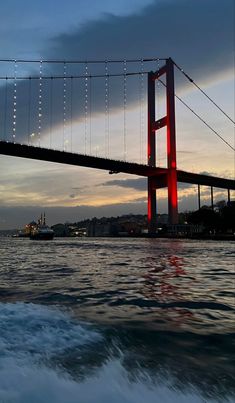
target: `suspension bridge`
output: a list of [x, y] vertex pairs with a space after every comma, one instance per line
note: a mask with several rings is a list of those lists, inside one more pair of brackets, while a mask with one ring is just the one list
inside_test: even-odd
[[[228, 178], [224, 178], [177, 169], [175, 99], [179, 100], [187, 108], [233, 153], [235, 148], [220, 134], [178, 96], [175, 91], [175, 70], [177, 70], [193, 85], [234, 125], [233, 119], [187, 74], [170, 58], [163, 59], [155, 58], [151, 59], [123, 60], [66, 61], [46, 60], [0, 60], [0, 103], [1, 119], [0, 154], [11, 156], [106, 170], [111, 174], [124, 173], [146, 177], [148, 181], [148, 213], [149, 233], [156, 233], [157, 208], [156, 189], [167, 188], [169, 224], [178, 224], [178, 182], [198, 185], [198, 205], [200, 209], [200, 186], [209, 186], [211, 190], [211, 204], [213, 209], [213, 188], [226, 189], [230, 202], [230, 191], [235, 189], [235, 182]], [[138, 122], [136, 126], [139, 137], [139, 162], [128, 160], [128, 101], [130, 106], [133, 121], [137, 121], [133, 105], [138, 104], [139, 112]], [[165, 167], [157, 164], [158, 149], [156, 145], [157, 132], [165, 127], [166, 143]], [[157, 117], [156, 105], [159, 85], [164, 88], [166, 105], [163, 116]], [[118, 147], [122, 148], [123, 154], [121, 158], [111, 158], [111, 133], [120, 122], [120, 109], [122, 114], [121, 127], [112, 140], [116, 152]], [[100, 139], [92, 139], [92, 123], [97, 133], [101, 133], [104, 155], [100, 155]], [[131, 143], [131, 151], [136, 154], [136, 140]], [[143, 157], [143, 150], [146, 146], [146, 161]]]

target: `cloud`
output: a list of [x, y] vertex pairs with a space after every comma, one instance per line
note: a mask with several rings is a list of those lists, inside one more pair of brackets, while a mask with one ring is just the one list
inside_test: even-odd
[[192, 151], [188, 150], [177, 150], [177, 154], [190, 154], [191, 155], [192, 154], [194, 155], [198, 152], [195, 150]]
[[[48, 225], [52, 225], [61, 222], [76, 222], [87, 218], [98, 217], [96, 218], [105, 217], [118, 216], [126, 214], [147, 214], [147, 201], [145, 197], [139, 197], [132, 202], [124, 203], [108, 204], [101, 206], [90, 206], [82, 205], [74, 207], [59, 207], [28, 206], [0, 207], [0, 229], [22, 228], [27, 223], [38, 218], [43, 210], [46, 213]], [[183, 194], [179, 197], [179, 211], [188, 211], [198, 209], [198, 201], [196, 191], [195, 193]], [[163, 197], [158, 199], [157, 204], [158, 213], [167, 213], [167, 199]], [[226, 193], [220, 192], [214, 192], [214, 200], [215, 204], [219, 200], [226, 199]], [[210, 194], [209, 191], [203, 196], [202, 200], [203, 204], [211, 205]]]
[[97, 186], [115, 186], [127, 188], [131, 188], [137, 190], [141, 190], [146, 191], [147, 187], [147, 180], [144, 178], [138, 178], [136, 179], [129, 179], [117, 180], [113, 180], [105, 182]]
[[[141, 191], [146, 191], [147, 189], [147, 179], [143, 178], [138, 178], [136, 179], [129, 179], [113, 180], [105, 182], [96, 186], [111, 186], [109, 187], [116, 186], [125, 188], [129, 188]], [[193, 187], [193, 185], [185, 183], [178, 183], [178, 189], [188, 189]]]
[[72, 32], [59, 35], [54, 39], [46, 52], [47, 56], [69, 58], [73, 57], [90, 59], [123, 58], [137, 58], [141, 56], [166, 57], [171, 56], [196, 75], [207, 72], [211, 75], [227, 68], [232, 68], [233, 59], [232, 55], [233, 51], [233, 0], [226, 0], [222, 2], [218, 0], [178, 0], [160, 3], [156, 1], [139, 12], [128, 16], [115, 16], [107, 13], [102, 19], [92, 21], [86, 24], [81, 28]]
[[[223, 76], [233, 68], [233, 52], [234, 48], [233, 31], [233, 0], [226, 0], [222, 2], [218, 0], [178, 0], [162, 2], [156, 1], [137, 12], [130, 15], [120, 16], [109, 14], [105, 14], [98, 19], [87, 22], [72, 31], [61, 33], [46, 42], [42, 55], [42, 59], [84, 59], [103, 59], [153, 57], [172, 57], [194, 78], [207, 81], [219, 75]], [[38, 118], [38, 98], [39, 84], [38, 80], [24, 81], [17, 83], [17, 141], [21, 141], [34, 132], [37, 136], [39, 123]], [[50, 126], [57, 127], [63, 123], [63, 80], [49, 80], [43, 81], [42, 132], [51, 131]], [[73, 94], [73, 119], [84, 117], [84, 107], [85, 89], [84, 80], [74, 83]], [[13, 82], [8, 85], [6, 122], [2, 119], [1, 124], [6, 137], [12, 134], [12, 118]], [[104, 113], [104, 80], [100, 79], [93, 83], [93, 90], [97, 92], [100, 96], [93, 97], [92, 106], [93, 113]], [[111, 86], [110, 105], [113, 110], [118, 109], [123, 102], [122, 79], [113, 79]], [[138, 79], [128, 79], [128, 106], [138, 101]], [[53, 65], [43, 65], [43, 74], [59, 74], [63, 76], [63, 65], [57, 66]], [[85, 74], [85, 66], [71, 65], [67, 67], [67, 74]], [[71, 106], [70, 102], [72, 83], [67, 81], [67, 120], [71, 119]], [[5, 87], [1, 87], [0, 94], [0, 109], [4, 110], [6, 100]], [[91, 69], [89, 64], [89, 74], [95, 72], [105, 72], [104, 65], [94, 65]], [[149, 70], [158, 68], [155, 62], [144, 67]], [[132, 68], [139, 70], [141, 65], [127, 65], [127, 72]], [[38, 74], [39, 66], [33, 65], [31, 73]], [[118, 70], [116, 65], [109, 65], [109, 72]], [[53, 93], [53, 106], [51, 102], [51, 93]], [[29, 93], [31, 93], [31, 103], [29, 103]], [[18, 74], [22, 71], [19, 65]]]
[[32, 207], [32, 206], [19, 207], [15, 206], [14, 208], [4, 207], [0, 207], [0, 229], [22, 228], [27, 223], [40, 216], [41, 212], [45, 210], [48, 224], [51, 225], [61, 222], [67, 222], [65, 221], [74, 222], [79, 221], [87, 218], [109, 216], [117, 216], [130, 213], [137, 214], [146, 214], [147, 209], [145, 202], [138, 201], [133, 203], [128, 203], [109, 205], [98, 207], [85, 206], [83, 205], [76, 207], [48, 207], [44, 208], [39, 206]]

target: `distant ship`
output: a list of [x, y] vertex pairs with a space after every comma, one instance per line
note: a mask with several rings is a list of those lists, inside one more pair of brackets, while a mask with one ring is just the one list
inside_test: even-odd
[[52, 240], [54, 237], [54, 232], [46, 223], [45, 216], [45, 212], [44, 214], [44, 219], [41, 214], [41, 216], [37, 223], [35, 223], [35, 225], [31, 227], [30, 235], [30, 239], [33, 240]]

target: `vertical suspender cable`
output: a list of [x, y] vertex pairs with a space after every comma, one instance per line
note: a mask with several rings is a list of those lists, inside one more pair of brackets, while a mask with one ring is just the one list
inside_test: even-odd
[[123, 74], [124, 72], [123, 81], [123, 124], [124, 128], [123, 135], [124, 156], [124, 161], [126, 161], [127, 152], [126, 139], [126, 116], [127, 98], [127, 75], [126, 77], [127, 69], [127, 63], [125, 59], [123, 62]]
[[39, 84], [38, 101], [38, 144], [40, 148], [41, 142], [41, 133], [42, 115], [42, 61], [40, 61], [39, 72]]
[[30, 145], [30, 136], [31, 132], [30, 134], [31, 128], [31, 76], [28, 81], [28, 125], [27, 129], [28, 133], [28, 145]]
[[108, 67], [108, 63], [106, 60], [105, 65], [105, 157], [109, 157], [109, 82]]
[[14, 75], [13, 92], [13, 120], [12, 135], [13, 143], [15, 143], [16, 137], [16, 127], [17, 109], [17, 72], [17, 60], [15, 60], [14, 65]]
[[85, 142], [84, 147], [85, 155], [87, 151], [87, 127], [88, 109], [88, 65], [86, 62], [85, 67], [85, 135], [84, 142]]
[[144, 126], [144, 75], [143, 70], [144, 72], [144, 66], [143, 59], [141, 59], [140, 73], [139, 78], [139, 97], [140, 117], [140, 128], [139, 133], [140, 137], [139, 142], [140, 140], [140, 163], [142, 163], [143, 155], [143, 146]]
[[7, 138], [7, 134], [5, 133], [7, 133], [6, 129], [7, 125], [7, 115], [8, 99], [8, 79], [6, 76], [5, 83], [5, 95], [4, 99], [5, 97], [4, 104], [5, 102], [4, 109], [4, 121], [3, 125], [4, 129], [4, 137], [5, 141]]
[[90, 75], [89, 82], [89, 152], [91, 156], [92, 142], [92, 119], [91, 121], [92, 107], [91, 103], [92, 95], [92, 79]]
[[52, 146], [52, 132], [53, 116], [53, 77], [51, 77], [50, 82], [50, 149]]
[[73, 115], [73, 77], [71, 77], [70, 82], [70, 149], [72, 153], [73, 147]]

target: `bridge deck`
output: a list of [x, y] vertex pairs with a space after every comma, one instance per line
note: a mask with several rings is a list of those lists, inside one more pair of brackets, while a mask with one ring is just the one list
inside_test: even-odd
[[[25, 145], [3, 141], [0, 141], [0, 154], [31, 159], [80, 166], [106, 170], [110, 171], [110, 173], [124, 173], [147, 177], [152, 176], [156, 176], [156, 188], [167, 187], [167, 169], [164, 168], [152, 167], [146, 165], [97, 157], [50, 149]], [[235, 181], [228, 179], [193, 173], [177, 170], [177, 178], [178, 182], [217, 187], [219, 188], [235, 190]]]

